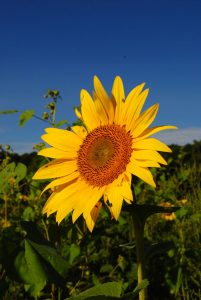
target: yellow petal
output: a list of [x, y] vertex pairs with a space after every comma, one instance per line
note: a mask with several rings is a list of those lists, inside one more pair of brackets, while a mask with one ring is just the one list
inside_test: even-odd
[[125, 96], [123, 83], [121, 78], [120, 76], [116, 76], [116, 77], [113, 84], [112, 90], [112, 94], [114, 97], [117, 104], [120, 104], [124, 99], [125, 101]]
[[137, 119], [139, 116], [143, 107], [147, 97], [149, 93], [149, 89], [146, 89], [138, 96], [137, 101], [138, 104], [133, 117], [133, 121]]
[[[93, 187], [91, 187], [88, 185], [83, 181], [82, 180], [82, 185], [80, 189], [80, 195], [78, 196], [78, 200], [75, 207], [72, 215], [72, 219], [73, 223], [75, 222], [80, 215], [84, 212], [86, 205], [91, 197], [93, 197]], [[98, 198], [97, 201], [99, 200]]]
[[130, 204], [133, 200], [133, 195], [131, 189], [131, 183], [127, 182], [129, 181], [124, 181], [123, 180], [122, 185], [120, 188], [121, 191], [120, 192], [126, 202]]
[[104, 108], [100, 100], [96, 97], [95, 96], [94, 102], [96, 109], [97, 112], [101, 121], [101, 125], [107, 125], [109, 122], [109, 120]]
[[77, 206], [82, 200], [90, 191], [90, 190], [84, 181], [78, 181], [73, 192], [71, 192], [65, 200], [57, 214], [56, 218], [57, 222], [61, 222], [61, 221], [67, 214], [73, 210], [75, 210]]
[[163, 126], [157, 126], [150, 128], [148, 128], [140, 134], [140, 137], [139, 135], [136, 139], [135, 137], [135, 142], [139, 141], [140, 140], [145, 139], [145, 138], [158, 132], [164, 130], [166, 130], [179, 129], [175, 126], [165, 125]]
[[100, 211], [102, 207], [102, 203], [101, 202], [97, 202], [96, 204], [89, 214], [86, 215], [84, 212], [83, 217], [85, 218], [86, 224], [90, 232], [92, 232], [97, 219]]
[[73, 159], [77, 157], [77, 152], [75, 151], [64, 151], [51, 147], [52, 148], [47, 148], [43, 149], [38, 152], [38, 155], [40, 155], [51, 158], [64, 158]]
[[49, 216], [50, 215], [56, 211], [57, 210], [52, 210], [50, 206], [47, 204], [49, 202], [50, 204], [55, 195], [54, 191], [47, 200], [44, 207], [43, 206], [42, 212], [43, 214], [47, 214], [48, 218]]
[[82, 115], [79, 109], [77, 108], [75, 108], [74, 111], [78, 119], [83, 120]]
[[49, 134], [53, 134], [62, 136], [66, 138], [69, 137], [69, 136], [74, 138], [77, 139], [78, 142], [80, 142], [80, 138], [71, 131], [70, 130], [62, 129], [51, 127], [50, 128], [46, 128], [45, 131], [46, 132]]
[[41, 136], [41, 137], [45, 142], [54, 147], [64, 151], [77, 151], [82, 143], [84, 141], [74, 133], [70, 131], [53, 128], [47, 128], [49, 129], [45, 129], [48, 133]]
[[149, 127], [149, 126], [154, 120], [158, 111], [159, 105], [160, 104], [155, 104], [141, 114], [138, 119], [134, 120], [136, 121], [132, 123], [134, 124], [131, 124], [131, 134], [132, 134], [134, 138], [140, 135], [143, 131]]
[[102, 196], [105, 189], [105, 187], [101, 188], [93, 188], [87, 185], [87, 189], [82, 191], [81, 196], [82, 194], [82, 199], [77, 203], [75, 208], [73, 212], [72, 219], [73, 223], [76, 221], [79, 216], [83, 213], [85, 214], [85, 216], [89, 214], [95, 205], [100, 199]]
[[105, 191], [105, 187], [101, 187], [103, 188], [94, 188], [93, 191], [93, 197], [91, 197], [85, 206], [84, 211], [85, 216], [88, 215], [96, 204], [102, 197]]
[[136, 150], [134, 151], [133, 151], [131, 159], [132, 161], [132, 158], [142, 160], [150, 160], [158, 162], [162, 164], [167, 165], [167, 163], [157, 151], [153, 150]]
[[117, 76], [114, 81], [112, 89], [112, 95], [114, 98], [116, 102], [116, 107], [114, 120], [115, 124], [120, 124], [122, 122], [121, 113], [122, 113], [123, 101], [125, 100], [125, 96], [123, 83], [121, 78], [118, 76]]
[[129, 164], [127, 168], [132, 174], [138, 177], [150, 185], [154, 187], [156, 186], [151, 173], [147, 168], [145, 168], [135, 165]]
[[132, 179], [130, 172], [125, 171], [124, 174], [123, 180], [127, 181], [131, 186], [131, 177]]
[[80, 138], [85, 139], [85, 138], [87, 135], [87, 130], [82, 126], [81, 126], [75, 125], [77, 126], [72, 126], [71, 128], [75, 134], [79, 136]]
[[146, 149], [155, 150], [163, 152], [172, 152], [172, 151], [167, 145], [160, 141], [154, 138], [147, 138], [149, 139], [145, 139], [137, 141], [136, 143], [135, 139], [133, 143], [133, 148], [136, 149]]
[[139, 116], [141, 112], [143, 106], [145, 102], [149, 92], [149, 89], [146, 89], [136, 98], [134, 104], [133, 102], [133, 107], [131, 104], [129, 107], [127, 111], [128, 121], [128, 123], [125, 119], [126, 129], [129, 130], [130, 130], [134, 123], [135, 125], [135, 121]]
[[57, 159], [45, 165], [38, 170], [33, 177], [33, 179], [44, 179], [60, 177], [68, 175], [72, 173], [77, 170], [77, 164], [75, 160], [73, 160], [69, 161], [60, 159]]
[[74, 172], [68, 175], [52, 181], [52, 182], [48, 184], [42, 192], [42, 194], [47, 190], [54, 187], [67, 183], [79, 177], [79, 172], [75, 171], [77, 172]]
[[130, 126], [132, 119], [133, 118], [138, 107], [140, 102], [141, 102], [141, 98], [139, 97], [138, 97], [142, 90], [145, 84], [146, 83], [142, 83], [134, 88], [128, 95], [126, 98], [125, 104], [123, 108], [122, 115], [123, 124], [126, 124], [126, 129], [130, 130]]
[[112, 102], [109, 97], [104, 88], [101, 82], [97, 76], [94, 76], [94, 86], [95, 92], [97, 96], [100, 100], [107, 114], [109, 120], [109, 124], [112, 124], [114, 119], [114, 108]]
[[52, 194], [47, 200], [43, 209], [43, 213], [47, 213], [47, 215], [49, 215], [57, 211], [64, 211], [64, 207], [65, 209], [65, 214], [73, 210], [74, 205], [72, 196], [73, 194], [78, 192], [78, 190], [80, 194], [79, 187], [79, 181], [76, 181], [72, 183], [70, 182], [57, 188], [58, 189], [54, 192]]
[[86, 126], [90, 131], [99, 126], [100, 126], [101, 122], [101, 121], [97, 112], [96, 109], [94, 102], [89, 93], [85, 90], [81, 90], [80, 96], [81, 102], [81, 110], [84, 123]]
[[106, 195], [108, 199], [106, 202], [106, 204], [108, 207], [113, 217], [117, 220], [119, 216], [121, 209], [123, 201], [123, 196], [121, 195], [119, 187], [118, 187], [113, 184], [106, 190]]
[[141, 167], [153, 167], [160, 168], [159, 162], [158, 164], [156, 161], [146, 160], [138, 160], [133, 158], [132, 160], [131, 160], [133, 164]]

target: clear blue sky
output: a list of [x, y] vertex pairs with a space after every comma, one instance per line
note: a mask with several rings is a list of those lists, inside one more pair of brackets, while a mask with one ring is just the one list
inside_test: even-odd
[[[85, 88], [91, 91], [94, 74], [98, 75], [109, 92], [111, 88], [114, 77], [119, 74], [123, 79], [127, 93], [135, 85], [145, 81], [150, 90], [150, 94], [147, 100], [147, 106], [160, 101], [160, 109], [155, 124], [169, 124], [176, 125], [182, 130], [176, 133], [176, 139], [183, 137], [184, 142], [194, 138], [201, 139], [201, 1], [155, 0], [140, 1], [130, 0], [36, 0], [32, 1], [18, 0], [1, 1], [0, 16], [0, 110], [13, 109], [25, 110], [34, 108], [38, 116], [42, 114], [46, 103], [42, 95], [49, 89], [58, 89], [64, 100], [59, 104], [58, 119], [68, 119], [70, 123], [75, 119], [72, 106], [79, 105], [79, 97], [80, 89]], [[24, 152], [31, 149], [31, 144], [39, 142], [45, 125], [36, 120], [31, 120], [22, 128], [18, 127], [18, 114], [7, 116], [0, 116], [0, 143], [11, 144], [16, 151]]]

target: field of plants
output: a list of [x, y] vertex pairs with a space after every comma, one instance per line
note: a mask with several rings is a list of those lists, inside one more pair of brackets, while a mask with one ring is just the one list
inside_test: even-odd
[[[82, 217], [73, 225], [70, 216], [58, 226], [55, 221], [53, 216], [47, 219], [41, 212], [45, 199], [49, 195], [44, 195], [40, 199], [40, 194], [45, 182], [33, 181], [32, 176], [39, 166], [44, 164], [44, 160], [35, 153], [20, 155], [10, 153], [8, 149], [1, 149], [0, 194], [1, 229], [0, 252], [0, 297], [5, 300], [16, 299], [65, 299], [100, 283], [109, 282], [120, 282], [122, 294], [133, 290], [137, 281], [135, 255], [135, 240], [129, 226], [128, 213], [123, 210], [118, 222], [112, 220], [106, 208], [102, 210], [92, 234], [87, 230]], [[138, 203], [150, 203], [166, 205], [182, 206], [178, 211], [169, 215], [156, 214], [148, 219], [145, 229], [145, 250], [147, 250], [146, 265], [149, 282], [149, 299], [201, 299], [201, 263], [200, 230], [201, 226], [200, 171], [200, 158], [201, 142], [194, 142], [194, 144], [181, 147], [172, 145], [173, 154], [168, 156], [169, 166], [156, 171], [157, 185], [156, 191], [136, 179], [135, 189]]]
[[[0, 298], [5, 300], [48, 299], [60, 300], [69, 298], [73, 300], [86, 299], [134, 299], [138, 297], [137, 274], [135, 240], [127, 204], [124, 205], [118, 222], [112, 219], [106, 207], [102, 209], [92, 234], [87, 228], [82, 216], [74, 225], [69, 214], [58, 227], [54, 214], [48, 218], [42, 214], [42, 207], [51, 192], [47, 192], [40, 196], [47, 181], [43, 180], [37, 181], [32, 178], [37, 169], [49, 160], [37, 155], [36, 151], [28, 154], [19, 155], [12, 152], [9, 146], [1, 146], [0, 159], [0, 292]], [[133, 177], [137, 205], [159, 205], [164, 208], [181, 207], [174, 212], [153, 214], [147, 219], [144, 236], [147, 280], [143, 282], [144, 287], [148, 284], [149, 300], [192, 300], [201, 299], [201, 249], [200, 245], [201, 211], [201, 192], [200, 188], [201, 158], [201, 141], [196, 141], [183, 147], [172, 144], [173, 153], [164, 155], [169, 165], [158, 169], [152, 169], [157, 185], [156, 189], [150, 187], [137, 178]], [[51, 118], [50, 123], [54, 121], [54, 101], [53, 106], [49, 106]], [[31, 116], [34, 113], [21, 115], [21, 123]], [[101, 290], [105, 296], [99, 296]], [[50, 118], [47, 114], [44, 119]], [[37, 148], [43, 147], [39, 144]]]

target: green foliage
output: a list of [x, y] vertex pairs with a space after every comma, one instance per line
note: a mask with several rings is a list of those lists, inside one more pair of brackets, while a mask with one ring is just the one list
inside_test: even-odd
[[12, 267], [15, 272], [17, 276], [16, 276], [15, 280], [19, 280], [26, 284], [26, 291], [27, 291], [34, 297], [39, 295], [39, 293], [45, 285], [47, 280], [47, 275], [43, 267], [43, 262], [34, 250], [29, 241], [25, 240], [24, 243], [24, 250], [20, 251], [16, 257], [14, 261], [14, 265]]
[[78, 300], [87, 300], [85, 299], [98, 300], [102, 299], [109, 300], [113, 300], [118, 299], [120, 298], [121, 290], [121, 283], [115, 282], [108, 282], [110, 283], [101, 284], [94, 286], [96, 287], [91, 288], [86, 291], [81, 293], [77, 296], [69, 298], [67, 299]]
[[13, 114], [20, 111], [16, 110], [6, 110], [4, 111], [0, 111], [0, 115], [3, 114]]
[[27, 110], [23, 112], [20, 114], [19, 120], [20, 124], [21, 127], [25, 125], [26, 122], [32, 118], [35, 112], [34, 110]]
[[21, 180], [25, 178], [27, 172], [27, 168], [24, 164], [20, 163], [19, 162], [16, 166], [15, 162], [12, 162], [8, 164], [0, 171], [0, 194], [6, 191], [9, 193], [10, 188], [11, 190], [11, 185], [15, 185], [19, 183]]
[[[88, 232], [81, 217], [74, 226], [69, 216], [59, 227], [55, 222], [55, 217], [47, 218], [41, 215], [42, 207], [48, 195], [40, 199], [40, 194], [45, 182], [39, 181], [32, 181], [32, 177], [37, 168], [46, 161], [34, 153], [21, 156], [14, 154], [7, 154], [3, 151], [1, 155], [0, 182], [1, 186], [0, 193], [1, 234], [0, 241], [0, 247], [1, 297], [5, 300], [13, 299], [16, 292], [18, 299], [31, 299], [36, 296], [40, 299], [69, 299], [119, 299], [128, 300], [136, 298], [140, 288], [135, 288], [137, 281], [135, 249], [135, 240], [132, 231], [129, 227], [131, 206], [125, 205], [118, 222], [111, 220], [107, 210], [103, 209], [92, 235]], [[136, 213], [144, 215], [147, 220], [145, 228], [145, 248], [147, 263], [147, 276], [149, 280], [149, 298], [153, 300], [174, 300], [200, 299], [200, 293], [201, 268], [200, 261], [200, 230], [201, 220], [200, 183], [198, 179], [200, 175], [200, 165], [194, 160], [185, 160], [190, 154], [181, 147], [174, 155], [174, 159], [166, 168], [162, 168], [155, 173], [158, 186], [156, 190], [134, 178], [135, 189], [138, 201], [135, 207]], [[118, 295], [105, 291], [103, 288], [116, 285], [114, 292], [118, 291]], [[175, 214], [174, 220], [170, 221], [164, 219], [165, 213]], [[173, 206], [161, 207], [161, 203], [169, 203]], [[187, 199], [186, 203], [179, 200], [183, 199]], [[101, 288], [102, 294], [98, 294]], [[146, 280], [143, 284], [148, 284]]]
[[140, 290], [146, 288], [149, 283], [146, 279], [141, 282], [141, 284], [136, 287], [133, 292], [131, 292], [122, 296], [121, 297], [122, 287], [122, 283], [120, 282], [110, 282], [102, 284], [98, 284], [94, 287], [87, 290], [81, 293], [77, 296], [68, 298], [68, 299], [77, 300], [115, 300], [119, 299], [120, 300], [130, 300], [136, 298], [136, 296], [138, 296]]

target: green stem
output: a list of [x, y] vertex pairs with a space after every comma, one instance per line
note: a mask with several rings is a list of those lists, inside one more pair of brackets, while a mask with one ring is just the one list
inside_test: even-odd
[[37, 115], [34, 114], [33, 117], [37, 119], [46, 123], [50, 124], [50, 122], [42, 118], [37, 116]]
[[[138, 214], [133, 212], [132, 217], [134, 231], [135, 237], [136, 252], [137, 258], [137, 264], [138, 282], [138, 286], [145, 278], [145, 264], [144, 245], [144, 220], [142, 220]], [[143, 288], [145, 289], [140, 290], [139, 295], [139, 300], [146, 300], [148, 299], [147, 288]]]
[[5, 214], [4, 220], [5, 218], [5, 223], [7, 223], [8, 219], [8, 213], [7, 200], [7, 196], [8, 195], [4, 194], [4, 200], [5, 204], [4, 209], [4, 216]]
[[42, 218], [42, 223], [44, 227], [46, 235], [47, 240], [50, 241], [49, 235], [48, 228], [44, 220]]
[[55, 126], [56, 112], [56, 102], [55, 105], [52, 116], [51, 120], [51, 124], [54, 128]]

